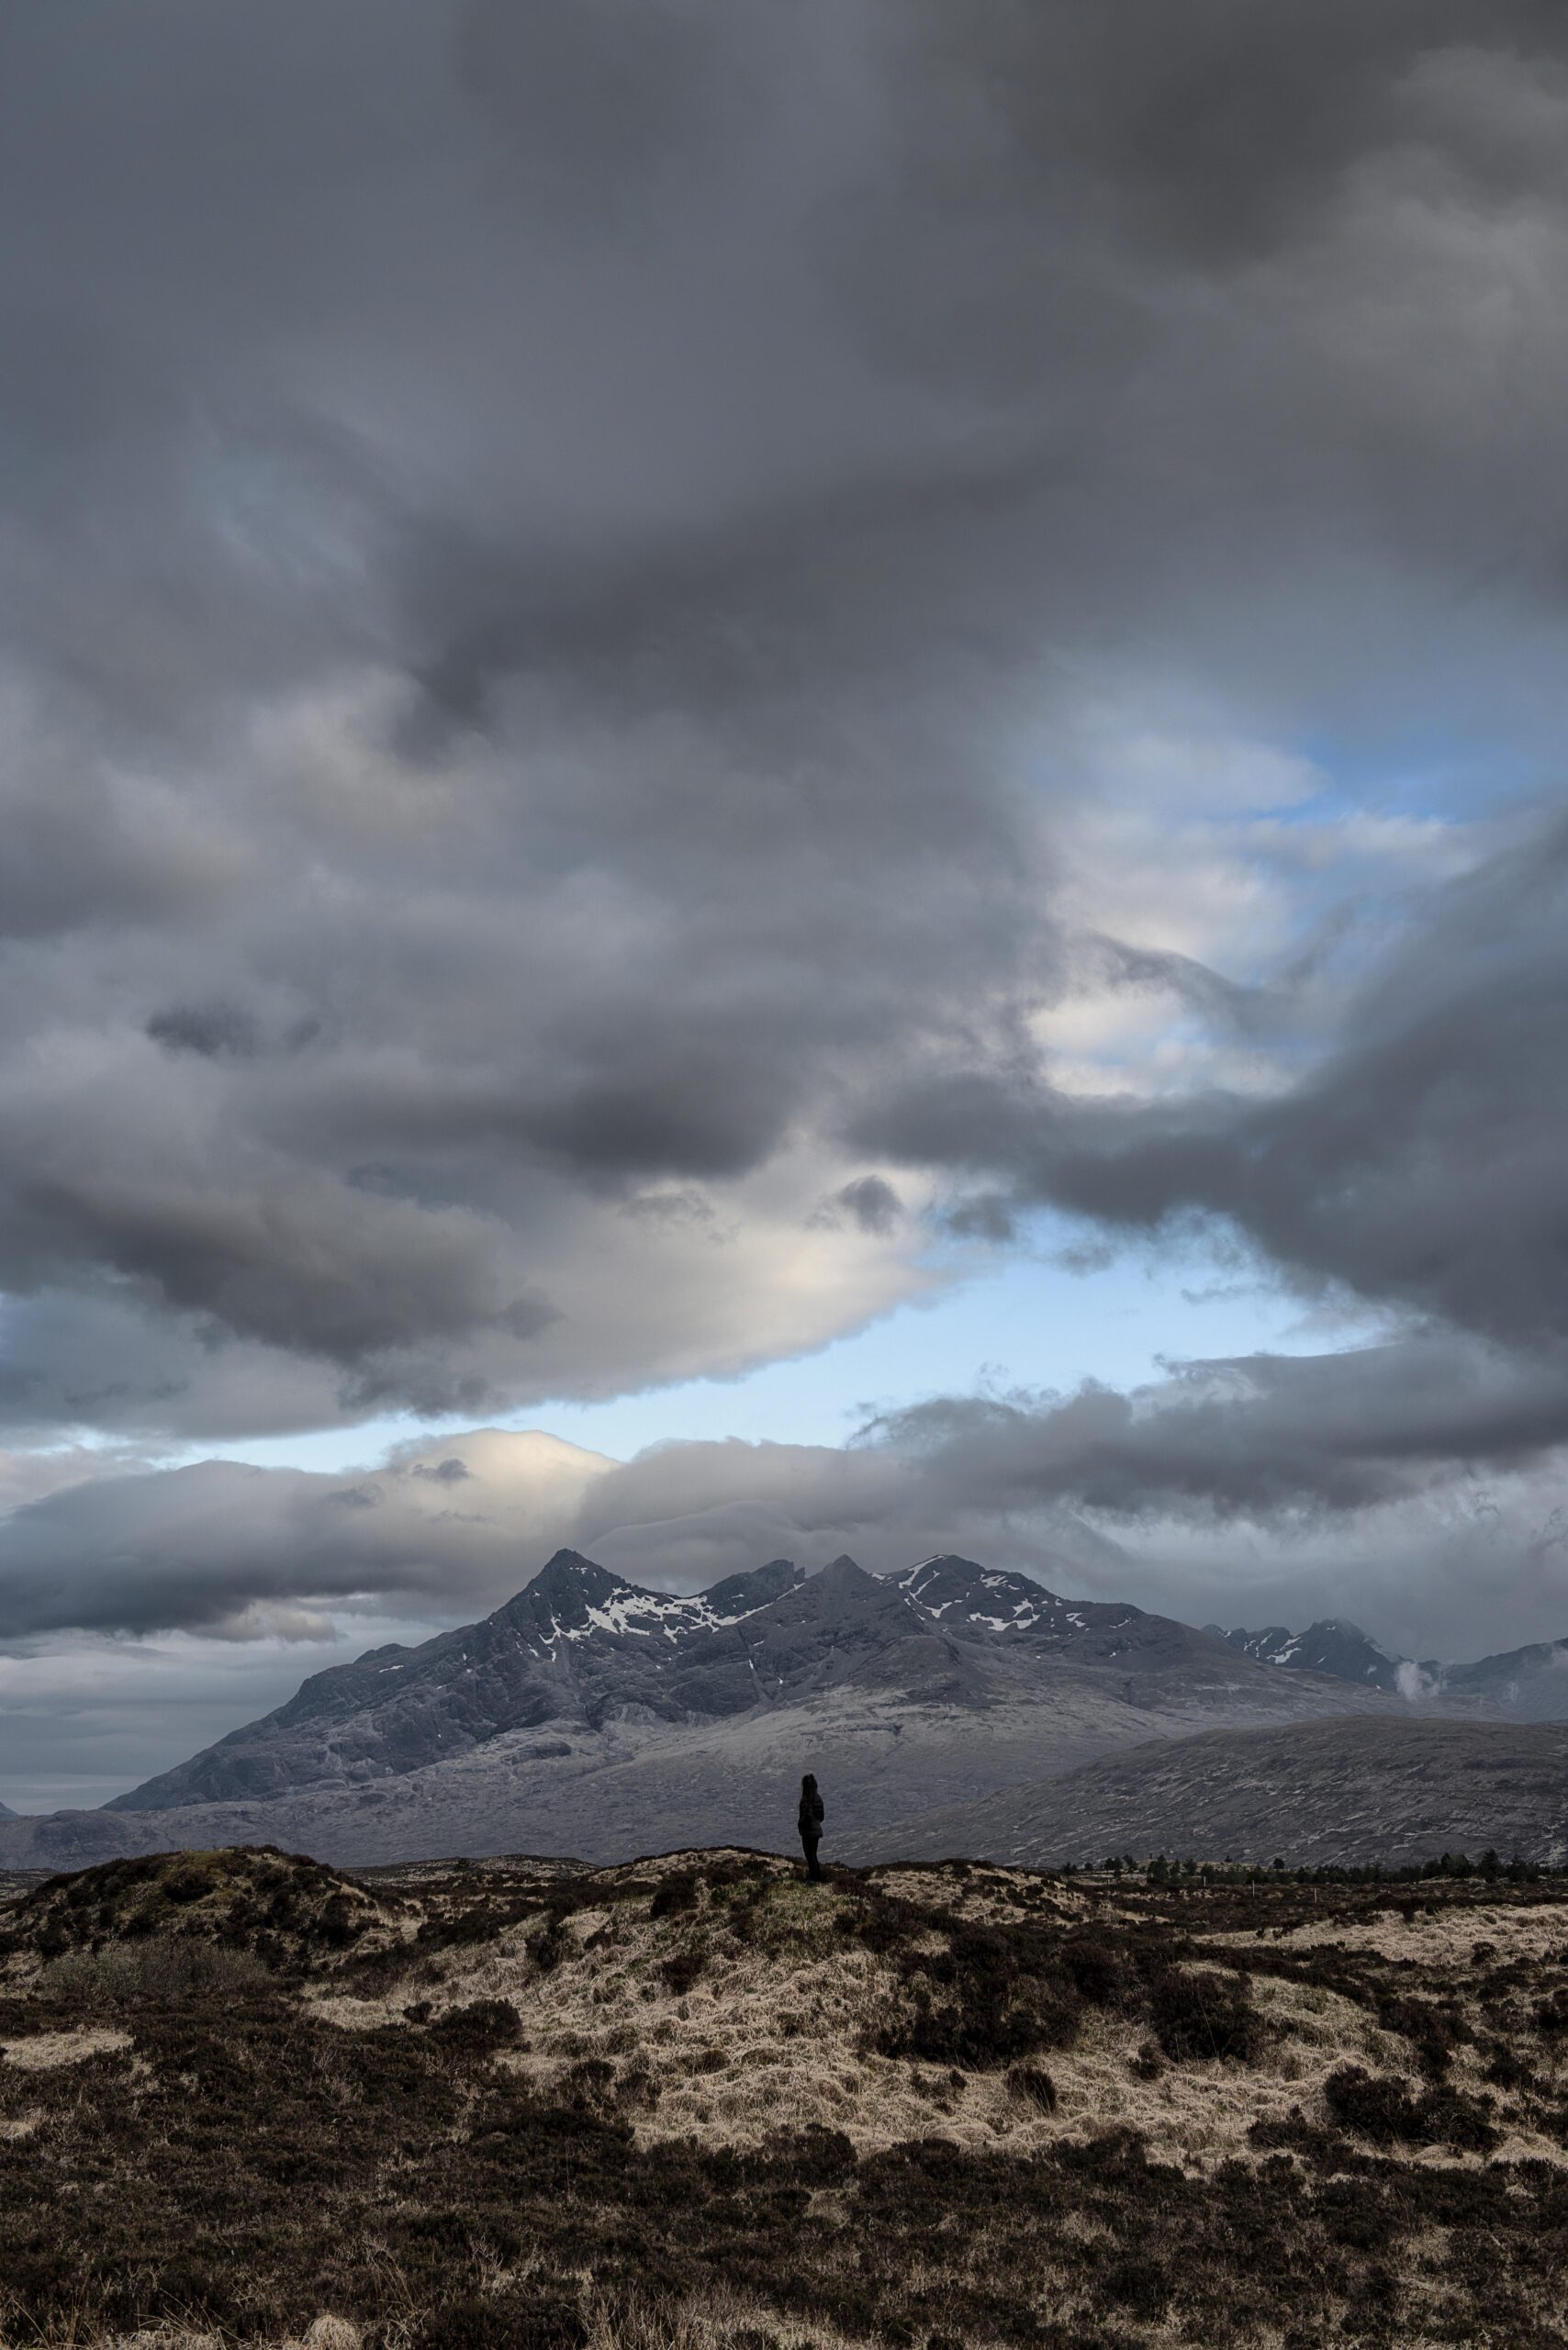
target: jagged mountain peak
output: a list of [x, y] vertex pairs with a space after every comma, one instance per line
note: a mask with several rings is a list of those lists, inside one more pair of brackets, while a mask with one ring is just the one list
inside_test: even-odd
[[534, 1579], [535, 1584], [568, 1587], [586, 1585], [615, 1584], [627, 1587], [626, 1579], [572, 1549], [563, 1547], [554, 1553]]
[[965, 1638], [1005, 1640], [1019, 1639], [1060, 1649], [1085, 1639], [1102, 1639], [1121, 1632], [1142, 1618], [1137, 1609], [1087, 1601], [1070, 1602], [1036, 1579], [1018, 1571], [993, 1569], [956, 1554], [938, 1554], [889, 1578], [923, 1614], [942, 1628]]
[[491, 1623], [517, 1622], [549, 1640], [564, 1636], [574, 1640], [597, 1635], [646, 1637], [681, 1628], [692, 1630], [719, 1628], [735, 1623], [767, 1606], [807, 1580], [806, 1571], [787, 1559], [775, 1560], [756, 1570], [735, 1573], [697, 1593], [677, 1593], [643, 1587], [573, 1550], [558, 1550], [533, 1580], [487, 1620]]
[[[386, 1648], [311, 1676], [284, 1707], [115, 1801], [116, 1809], [156, 1808], [187, 1801], [263, 1796], [304, 1785], [364, 1785], [452, 1758], [506, 1732], [565, 1729], [595, 1735], [611, 1719], [683, 1721], [726, 1717], [807, 1686], [839, 1671], [845, 1646], [881, 1643], [924, 1627], [903, 1598], [845, 1557], [813, 1576], [783, 1559], [689, 1595], [644, 1589], [580, 1553], [564, 1549], [521, 1590], [486, 1617], [411, 1649]], [[887, 1623], [889, 1610], [909, 1623]]]
[[782, 1623], [819, 1622], [854, 1617], [900, 1617], [907, 1611], [907, 1600], [888, 1580], [870, 1573], [845, 1553], [815, 1572], [802, 1575], [769, 1612]]
[[1058, 1595], [1034, 1579], [1017, 1572], [991, 1569], [958, 1554], [938, 1554], [889, 1578], [928, 1614], [938, 1618], [955, 1606], [975, 1618], [993, 1621], [996, 1629], [1036, 1620], [1042, 1610], [1059, 1610], [1064, 1605]]
[[1492, 1707], [1526, 1720], [1560, 1720], [1568, 1711], [1568, 1640], [1559, 1639], [1530, 1643], [1462, 1664], [1424, 1661], [1418, 1670], [1423, 1686], [1459, 1705]]
[[807, 1570], [782, 1557], [751, 1572], [737, 1572], [709, 1587], [700, 1595], [721, 1621], [733, 1621], [784, 1595], [807, 1579]]
[[884, 1579], [842, 1554], [814, 1573], [781, 1559], [689, 1593], [649, 1590], [568, 1548], [494, 1613], [412, 1648], [384, 1648], [310, 1677], [286, 1704], [114, 1802], [117, 1812], [297, 1796], [302, 1790], [376, 1807], [388, 1783], [464, 1761], [494, 1741], [497, 1781], [539, 1759], [606, 1756], [653, 1730], [658, 1737], [830, 1701], [840, 1716], [863, 1700], [890, 1737], [902, 1735], [899, 1707], [939, 1706], [953, 1721], [1037, 1702], [1045, 1676], [1061, 1675], [1061, 1695], [1088, 1720], [1103, 1707], [1237, 1707], [1249, 1700], [1249, 1678], [1276, 1680], [1191, 1628], [1125, 1604], [1063, 1600], [1029, 1577], [946, 1553]]
[[557, 1602], [594, 1601], [635, 1589], [627, 1580], [573, 1550], [558, 1549], [532, 1580], [497, 1613], [501, 1614], [532, 1595], [536, 1601]]
[[693, 1642], [734, 1630], [812, 1579], [788, 1559], [775, 1560], [756, 1570], [729, 1576], [701, 1592], [678, 1593], [639, 1586], [573, 1551], [559, 1551], [526, 1587], [474, 1630], [476, 1640], [519, 1639], [537, 1656], [558, 1662], [572, 1658], [574, 1673], [590, 1669], [590, 1660], [635, 1651], [688, 1654]]
[[815, 1578], [825, 1590], [842, 1589], [856, 1589], [865, 1586], [875, 1589], [878, 1579], [870, 1575], [847, 1553], [838, 1556], [821, 1569]]

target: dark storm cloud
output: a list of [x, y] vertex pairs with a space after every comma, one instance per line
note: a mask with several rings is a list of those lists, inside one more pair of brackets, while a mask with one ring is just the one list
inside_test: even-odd
[[844, 1186], [836, 1195], [836, 1204], [849, 1214], [865, 1231], [886, 1234], [896, 1228], [903, 1212], [900, 1197], [892, 1186], [879, 1176], [864, 1176]]
[[457, 1616], [490, 1606], [529, 1579], [572, 1522], [585, 1486], [606, 1467], [600, 1457], [545, 1438], [477, 1430], [420, 1449], [395, 1449], [372, 1473], [335, 1475], [212, 1460], [186, 1467], [89, 1477], [13, 1509], [0, 1524], [0, 1641], [21, 1641], [64, 1628], [138, 1634], [177, 1628], [230, 1639], [321, 1637], [324, 1628], [301, 1600], [330, 1608], [374, 1594], [385, 1607], [407, 1599], [415, 1613]]
[[700, 8], [662, 6], [630, 9], [620, 0], [548, 0], [521, 11], [500, 0], [471, 0], [455, 17], [455, 66], [460, 83], [491, 129], [521, 187], [547, 205], [573, 205], [592, 218], [611, 212], [664, 172], [677, 170], [691, 150], [722, 137], [730, 106], [743, 95], [748, 47], [754, 73], [764, 59], [765, 14], [749, 0], [741, 0], [732, 14], [742, 28], [738, 37]]
[[1021, 1200], [1048, 1200], [1113, 1226], [1148, 1230], [1193, 1211], [1226, 1218], [1305, 1283], [1327, 1283], [1529, 1350], [1568, 1343], [1568, 1214], [1561, 1175], [1568, 1150], [1568, 1060], [1562, 1045], [1568, 1003], [1568, 829], [1557, 827], [1501, 856], [1450, 890], [1429, 921], [1358, 995], [1338, 1040], [1297, 1086], [1262, 1102], [1212, 1094], [1173, 1105], [1067, 1101], [1033, 1072], [1022, 1085], [1011, 1070], [940, 1074], [857, 1124], [866, 1146], [993, 1174], [1011, 1166]]
[[1548, 0], [1506, 0], [1484, 11], [1468, 0], [1394, 0], [1375, 10], [1291, 0], [1261, 12], [1241, 0], [1194, 0], [1176, 17], [1158, 0], [1135, 0], [1113, 12], [1029, 6], [1029, 0], [1002, 0], [982, 11], [957, 12], [937, 0], [916, 0], [914, 51], [924, 70], [909, 142], [924, 172], [943, 194], [953, 183], [936, 173], [963, 156], [989, 155], [993, 168], [973, 189], [978, 202], [1034, 189], [1045, 206], [1074, 187], [1092, 191], [1098, 210], [1131, 241], [1221, 264], [1271, 251], [1298, 232], [1346, 168], [1397, 140], [1407, 131], [1406, 82], [1421, 60], [1471, 48], [1506, 55], [1550, 50], [1562, 28]]
[[[147, 5], [9, 11], [0, 28], [0, 582], [6, 590], [0, 1281], [9, 1292], [10, 1416], [230, 1431], [612, 1389], [805, 1348], [890, 1303], [919, 1226], [868, 1157], [963, 1174], [946, 1229], [1002, 1242], [1020, 1204], [1046, 1198], [1135, 1229], [1185, 1212], [1230, 1220], [1296, 1274], [1533, 1348], [1562, 1333], [1561, 1254], [1547, 1174], [1562, 1146], [1548, 870], [1480, 882], [1371, 994], [1350, 1038], [1273, 1100], [1126, 1107], [1055, 1094], [1030, 1022], [1092, 962], [1109, 984], [1170, 990], [1212, 1029], [1267, 1035], [1279, 1002], [1176, 953], [1079, 938], [1053, 863], [1050, 817], [1078, 789], [1055, 729], [1081, 660], [1189, 673], [1281, 740], [1428, 697], [1434, 728], [1490, 697], [1517, 738], [1559, 717], [1562, 421], [1555, 333], [1565, 268], [1561, 17], [1520, 4], [1060, 6], [740, 0]], [[1498, 613], [1529, 603], [1533, 652], [1500, 655]]]
[[289, 1619], [286, 1604], [307, 1594], [329, 1605], [367, 1591], [411, 1594], [426, 1606], [456, 1607], [509, 1572], [520, 1580], [539, 1561], [517, 1552], [515, 1528], [502, 1530], [479, 1513], [415, 1511], [398, 1477], [359, 1483], [216, 1461], [124, 1481], [106, 1478], [18, 1509], [5, 1524], [0, 1580], [0, 1639], [15, 1640], [68, 1627], [137, 1634], [174, 1628], [257, 1638]]
[[241, 1009], [228, 1004], [208, 1005], [174, 1005], [153, 1013], [146, 1023], [146, 1033], [155, 1042], [174, 1052], [193, 1052], [207, 1058], [245, 1057], [258, 1049], [254, 1025]]

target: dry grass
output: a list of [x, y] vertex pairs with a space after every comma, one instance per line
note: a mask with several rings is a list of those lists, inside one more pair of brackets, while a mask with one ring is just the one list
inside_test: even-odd
[[102, 2028], [81, 2028], [75, 2030], [35, 2032], [0, 2042], [0, 2056], [8, 2066], [20, 2071], [41, 2071], [79, 2064], [94, 2056], [126, 2049], [131, 2045], [130, 2035], [123, 2031]]
[[[779, 2320], [765, 2300], [722, 2289], [708, 2295], [638, 2302], [609, 2301], [586, 2284], [581, 2296], [582, 2350], [735, 2350], [735, 2344], [766, 2338], [772, 2350], [866, 2350], [862, 2340], [806, 2320]], [[27, 2350], [232, 2350], [234, 2338], [222, 2333], [177, 2325], [141, 2327], [129, 2333], [96, 2333], [72, 2326], [33, 2339]], [[249, 2350], [363, 2350], [364, 2333], [351, 2321], [323, 2311], [302, 2333], [249, 2344]], [[0, 2335], [0, 2350], [10, 2349]]]
[[125, 1860], [26, 1887], [0, 1910], [0, 1994], [54, 1989], [69, 1997], [75, 1970], [84, 1988], [96, 1971], [100, 1994], [115, 1987], [123, 1998], [186, 1996], [204, 1988], [244, 1997], [272, 1972], [320, 1971], [372, 1951], [394, 1951], [416, 1928], [407, 1904], [309, 1860], [263, 1848], [178, 1852]]
[[[905, 1998], [899, 1969], [837, 1930], [855, 1915], [862, 1892], [811, 1886], [777, 1863], [757, 1871], [767, 1889], [753, 1906], [750, 1939], [734, 1941], [728, 1889], [700, 1886], [677, 1933], [641, 1902], [582, 1908], [562, 1924], [562, 1954], [543, 1972], [529, 1951], [550, 1912], [532, 1908], [493, 1942], [458, 1952], [364, 1998], [324, 1986], [306, 2009], [315, 2020], [354, 2031], [398, 2024], [421, 1998], [435, 2019], [479, 2001], [506, 2000], [520, 2017], [523, 2042], [496, 2059], [542, 2098], [582, 2096], [586, 2066], [599, 2065], [630, 2088], [624, 2114], [637, 2139], [745, 2149], [812, 2128], [842, 2132], [859, 2154], [896, 2145], [937, 2129], [958, 2147], [1031, 2153], [1120, 2127], [1141, 2133], [1151, 2157], [1199, 2172], [1223, 2162], [1262, 2160], [1251, 2133], [1302, 2109], [1321, 2120], [1323, 2083], [1341, 2065], [1357, 2064], [1418, 2087], [1408, 2044], [1382, 2028], [1365, 2003], [1318, 1984], [1259, 1976], [1251, 1993], [1266, 2027], [1260, 2056], [1249, 2066], [1150, 2064], [1147, 2020], [1091, 2009], [1072, 2045], [1049, 2055], [1057, 2104], [1047, 2112], [1010, 2087], [1006, 2075], [877, 2053], [865, 2045]], [[1469, 1961], [1478, 1937], [1473, 1911], [1417, 1919], [1373, 1919], [1332, 1935], [1326, 1919], [1282, 1938], [1303, 1952], [1328, 1946], [1440, 1970]], [[1039, 1916], [1081, 1924], [1091, 1902], [1018, 1873], [976, 1868], [953, 1881], [945, 1914], [995, 1924]], [[1538, 1904], [1502, 1911], [1497, 1953], [1535, 1963], [1568, 1941], [1568, 1917], [1560, 1906]], [[1506, 2136], [1517, 2157], [1563, 2164], [1568, 2149], [1517, 2113], [1505, 2114]], [[868, 1884], [930, 1905], [943, 1889], [940, 1870], [869, 1871]], [[673, 1944], [701, 1953], [701, 1973], [678, 1991], [663, 1978]], [[1455, 2081], [1472, 2093], [1489, 2094], [1472, 2047], [1453, 2052]], [[1540, 2051], [1532, 2066], [1535, 2087], [1557, 2087], [1556, 2052]], [[1222, 1931], [1206, 1940], [1215, 1953], [1255, 1943], [1256, 1935]], [[634, 1873], [599, 1872], [597, 1881], [617, 1891]], [[674, 1872], [667, 1865], [635, 1872], [655, 1886]], [[941, 1938], [915, 1933], [917, 1953]], [[1135, 1914], [1107, 1903], [1112, 1919]]]
[[[1500, 1910], [1478, 1914], [1468, 1903], [1421, 1906], [1412, 1900], [1403, 1906], [1394, 1902], [1363, 1919], [1349, 1920], [1328, 1909], [1310, 1914], [1279, 1932], [1277, 1939], [1298, 1950], [1327, 1945], [1351, 1953], [1365, 1953], [1397, 1964], [1464, 1972], [1475, 1964], [1476, 1942], [1494, 1939], [1494, 1919], [1499, 1919], [1509, 1960], [1568, 1964], [1568, 1913], [1561, 1903], [1515, 1900]], [[1215, 1938], [1238, 1945], [1258, 1940], [1254, 1932]]]

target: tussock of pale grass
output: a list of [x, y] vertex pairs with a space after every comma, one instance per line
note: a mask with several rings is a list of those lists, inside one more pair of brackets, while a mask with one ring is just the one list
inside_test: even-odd
[[80, 2030], [36, 2033], [0, 2043], [0, 2053], [7, 2065], [22, 2071], [42, 2071], [81, 2063], [95, 2055], [129, 2048], [132, 2040], [127, 2031], [109, 2029], [84, 2029]]
[[[747, 2335], [767, 2340], [772, 2350], [866, 2350], [863, 2341], [807, 2319], [784, 2316], [756, 2297], [721, 2288], [706, 2295], [638, 2301], [612, 2300], [584, 2285], [582, 2305], [584, 2350], [730, 2350]], [[172, 2325], [106, 2333], [71, 2326], [30, 2340], [26, 2350], [238, 2350], [233, 2337], [223, 2333]], [[243, 2350], [362, 2350], [363, 2332], [351, 2322], [325, 2312], [299, 2334], [249, 2341]], [[989, 2345], [976, 2341], [971, 2350], [989, 2350]], [[0, 2350], [8, 2350], [4, 2334], [0, 2334]]]
[[865, 1883], [904, 1900], [936, 1907], [966, 1920], [988, 1923], [1009, 1923], [1041, 1915], [1067, 1920], [1083, 1918], [1092, 1907], [1089, 1896], [1065, 1882], [981, 1863], [963, 1863], [961, 1874], [955, 1874], [950, 1866], [896, 1862], [867, 1870]]
[[738, 2293], [718, 2293], [711, 2297], [616, 2310], [601, 2302], [591, 2309], [587, 2350], [728, 2350], [748, 2334], [762, 2337], [780, 2350], [865, 2350], [865, 2344], [829, 2328], [804, 2320], [783, 2318], [767, 2305]]

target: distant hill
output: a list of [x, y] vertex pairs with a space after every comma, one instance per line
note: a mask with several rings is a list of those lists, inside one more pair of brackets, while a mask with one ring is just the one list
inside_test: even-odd
[[1321, 1619], [1297, 1634], [1277, 1625], [1257, 1631], [1204, 1628], [1253, 1661], [1284, 1670], [1326, 1674], [1415, 1698], [1438, 1701], [1450, 1710], [1494, 1713], [1524, 1720], [1547, 1721], [1568, 1718], [1568, 1640], [1531, 1644], [1465, 1663], [1411, 1660], [1392, 1654], [1357, 1627], [1340, 1618]]
[[1548, 1722], [1568, 1718], [1568, 1640], [1527, 1645], [1466, 1664], [1426, 1665], [1420, 1669], [1428, 1685], [1448, 1704], [1485, 1707], [1528, 1721]]
[[790, 1842], [801, 1771], [815, 1768], [829, 1797], [829, 1836], [879, 1826], [939, 1802], [970, 1801], [1119, 1748], [1226, 1724], [1299, 1719], [1399, 1702], [1327, 1677], [1260, 1665], [1212, 1635], [1129, 1605], [1067, 1601], [1028, 1578], [946, 1555], [880, 1580], [844, 1557], [813, 1575], [783, 1560], [691, 1595], [644, 1591], [577, 1553], [563, 1551], [521, 1592], [485, 1619], [413, 1648], [386, 1647], [309, 1678], [286, 1704], [99, 1810], [0, 1823], [0, 1864], [71, 1866], [183, 1844], [273, 1842], [337, 1863], [519, 1851], [603, 1860], [715, 1838], [763, 1846]]
[[1249, 1729], [1217, 1729], [1106, 1757], [1065, 1774], [971, 1803], [943, 1807], [853, 1841], [856, 1857], [966, 1855], [1033, 1867], [1125, 1853], [1266, 1862], [1280, 1854], [1299, 1864], [1411, 1862], [1448, 1850], [1478, 1857], [1488, 1848], [1560, 1864], [1568, 1858], [1568, 1724], [1490, 1723], [1388, 1714]]
[[1253, 1632], [1238, 1628], [1222, 1632], [1218, 1627], [1206, 1628], [1254, 1661], [1287, 1670], [1316, 1672], [1394, 1693], [1399, 1686], [1398, 1674], [1406, 1661], [1389, 1653], [1357, 1627], [1340, 1618], [1320, 1619], [1300, 1634], [1277, 1626]]

